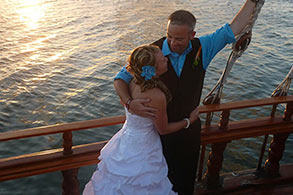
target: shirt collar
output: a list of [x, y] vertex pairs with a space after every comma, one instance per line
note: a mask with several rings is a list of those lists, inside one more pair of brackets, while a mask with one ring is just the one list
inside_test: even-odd
[[[171, 51], [168, 44], [167, 39], [168, 38], [166, 38], [163, 43], [162, 50], [163, 55], [166, 56], [170, 55], [175, 56], [179, 56], [179, 54]], [[192, 51], [192, 45], [190, 40], [188, 46], [184, 51], [183, 54], [180, 55], [186, 55]]]

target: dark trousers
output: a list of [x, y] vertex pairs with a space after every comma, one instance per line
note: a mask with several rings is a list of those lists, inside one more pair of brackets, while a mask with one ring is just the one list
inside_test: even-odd
[[200, 145], [200, 133], [201, 127], [200, 120], [197, 120], [191, 127], [187, 129], [183, 129], [171, 134], [165, 135], [161, 135], [161, 139], [163, 148], [163, 152], [167, 162], [169, 171], [168, 176], [170, 180], [173, 185], [173, 190], [181, 195], [191, 195], [193, 194], [199, 155]]

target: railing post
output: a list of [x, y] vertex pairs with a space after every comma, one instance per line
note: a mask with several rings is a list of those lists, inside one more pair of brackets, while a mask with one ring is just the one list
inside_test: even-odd
[[[209, 189], [213, 189], [217, 188], [221, 186], [220, 177], [220, 171], [222, 168], [223, 158], [223, 154], [227, 144], [227, 142], [223, 142], [225, 143], [216, 143], [212, 144], [212, 150], [209, 154], [209, 157], [207, 163], [207, 170], [204, 177], [204, 181], [206, 182], [208, 190]], [[227, 126], [229, 121], [230, 110], [224, 110], [221, 115], [221, 119], [219, 124], [219, 128], [224, 131], [227, 130]]]
[[63, 153], [64, 155], [68, 155], [72, 154], [73, 150], [72, 152], [72, 133], [71, 131], [69, 132], [64, 132], [63, 135]]
[[[63, 190], [62, 195], [78, 195], [80, 194], [79, 189], [79, 183], [77, 175], [78, 175], [78, 168], [74, 168], [76, 169], [64, 170], [62, 171], [63, 179], [62, 186]], [[66, 155], [71, 155], [73, 151], [72, 150], [72, 133], [71, 131], [69, 132], [64, 132], [63, 135], [63, 154]]]
[[293, 112], [293, 102], [288, 102], [286, 106], [286, 109], [284, 113], [283, 120], [286, 121], [291, 121], [291, 119]]
[[229, 122], [230, 110], [223, 110], [223, 112], [222, 112], [220, 121], [219, 126], [221, 130], [226, 130], [227, 128], [227, 126]]
[[[266, 161], [264, 167], [265, 176], [278, 176], [279, 174], [279, 162], [281, 159], [282, 158], [285, 147], [285, 143], [290, 133], [284, 133], [280, 134], [274, 134], [274, 136], [270, 144], [268, 159]], [[285, 121], [291, 121], [291, 119], [293, 112], [293, 104], [292, 102], [288, 102], [286, 108], [283, 119]]]
[[202, 144], [201, 150], [200, 161], [198, 171], [197, 181], [201, 181], [202, 180], [202, 176], [204, 161], [206, 148], [206, 144], [204, 144], [203, 146]]

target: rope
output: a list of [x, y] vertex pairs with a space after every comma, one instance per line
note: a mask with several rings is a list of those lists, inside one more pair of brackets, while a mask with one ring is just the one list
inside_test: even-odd
[[291, 82], [291, 80], [293, 77], [293, 66], [292, 66], [289, 72], [282, 82], [281, 82], [273, 92], [271, 96], [273, 97], [286, 96], [289, 90]]
[[[289, 72], [282, 82], [279, 84], [272, 94], [271, 97], [274, 97], [287, 96], [290, 86], [291, 80], [293, 77], [293, 66], [292, 66]], [[265, 135], [264, 138], [261, 151], [260, 153], [259, 160], [257, 168], [258, 171], [261, 171], [262, 165], [263, 157], [267, 143], [268, 137], [268, 135]], [[274, 104], [271, 113], [271, 117], [274, 117], [276, 111], [277, 105], [278, 104]]]
[[244, 28], [240, 34], [235, 37], [236, 41], [236, 42], [232, 44], [232, 51], [227, 61], [226, 67], [223, 71], [221, 76], [217, 83], [204, 99], [203, 102], [204, 105], [212, 104], [216, 104], [220, 103], [220, 101], [224, 84], [226, 81], [227, 77], [236, 61], [242, 54], [247, 48], [250, 42], [252, 33], [252, 29], [254, 25], [260, 11], [263, 5], [265, 0], [259, 0], [255, 7], [253, 12], [250, 17], [251, 17], [248, 23]]

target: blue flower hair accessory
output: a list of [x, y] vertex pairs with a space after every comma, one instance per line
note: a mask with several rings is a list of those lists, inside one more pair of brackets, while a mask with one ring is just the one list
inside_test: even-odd
[[146, 81], [151, 80], [152, 77], [156, 75], [155, 72], [155, 67], [153, 66], [147, 65], [142, 67], [142, 71], [141, 76], [145, 78]]

